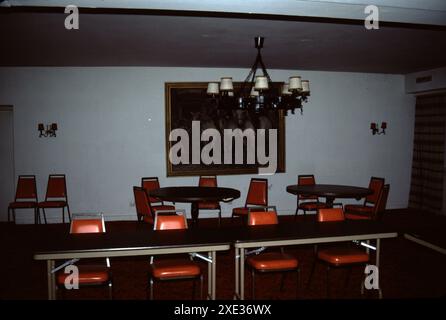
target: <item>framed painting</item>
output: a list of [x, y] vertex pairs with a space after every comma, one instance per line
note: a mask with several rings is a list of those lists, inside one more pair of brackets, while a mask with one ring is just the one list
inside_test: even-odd
[[[185, 83], [165, 83], [165, 128], [167, 176], [233, 175], [244, 174], [255, 174], [262, 172], [262, 168], [273, 166], [265, 161], [267, 155], [270, 162], [275, 161], [274, 172], [285, 172], [285, 118], [282, 111], [273, 111], [257, 113], [248, 112], [244, 110], [235, 110], [219, 109], [207, 93], [207, 82], [189, 82]], [[281, 83], [273, 83], [275, 90], [279, 90]], [[234, 83], [234, 90], [240, 87], [241, 83]], [[210, 161], [206, 159], [206, 155], [213, 159]], [[242, 135], [239, 141], [236, 134]]]

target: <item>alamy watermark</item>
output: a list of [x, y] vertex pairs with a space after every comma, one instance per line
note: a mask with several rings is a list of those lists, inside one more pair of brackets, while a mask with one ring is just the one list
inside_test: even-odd
[[[192, 121], [191, 138], [187, 130], [180, 128], [172, 130], [169, 135], [169, 141], [176, 143], [170, 148], [169, 155], [169, 160], [173, 165], [184, 164], [203, 164], [208, 165], [213, 164], [217, 165], [222, 164], [222, 158], [224, 164], [259, 164], [258, 173], [262, 175], [270, 175], [275, 173], [277, 168], [277, 129], [247, 129], [243, 130], [239, 129], [223, 129], [223, 139], [219, 130], [211, 128], [201, 131], [200, 125], [200, 121]], [[202, 148], [202, 142], [207, 142]], [[222, 144], [223, 146], [223, 158], [222, 155]]]
[[369, 15], [365, 17], [364, 24], [364, 25], [367, 30], [379, 29], [379, 9], [377, 6], [373, 5], [369, 5], [364, 8], [364, 13]]
[[79, 28], [79, 11], [77, 6], [73, 5], [68, 5], [67, 7], [66, 5], [64, 12], [70, 14], [65, 18], [64, 23], [64, 25], [67, 30], [71, 30], [73, 29], [78, 30]]
[[64, 268], [64, 273], [67, 274], [64, 281], [64, 286], [67, 290], [78, 289], [79, 289], [79, 268], [75, 265], [69, 265]]
[[370, 290], [374, 289], [379, 290], [379, 268], [375, 265], [367, 265], [365, 268], [364, 273], [367, 275], [364, 280], [364, 287], [369, 290]]

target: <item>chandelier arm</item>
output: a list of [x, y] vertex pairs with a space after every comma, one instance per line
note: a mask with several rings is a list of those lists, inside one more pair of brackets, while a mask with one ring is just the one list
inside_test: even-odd
[[259, 54], [258, 54], [254, 63], [248, 75], [245, 79], [241, 87], [240, 91], [241, 95], [243, 95], [246, 88], [246, 85], [249, 84], [250, 88], [249, 87], [249, 92], [251, 91], [252, 87], [256, 74], [259, 62]]
[[272, 81], [269, 75], [263, 62], [261, 58], [260, 59], [260, 64], [262, 68], [262, 70], [264, 74], [264, 76], [266, 76], [268, 80], [269, 83], [272, 83]]

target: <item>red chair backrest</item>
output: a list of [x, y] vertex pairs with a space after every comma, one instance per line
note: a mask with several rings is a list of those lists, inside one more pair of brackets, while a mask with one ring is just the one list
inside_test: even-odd
[[383, 188], [377, 204], [376, 207], [374, 214], [374, 219], [379, 220], [377, 219], [381, 219], [382, 215], [384, 212], [386, 208], [387, 201], [390, 188], [390, 186], [389, 184], [385, 184]]
[[105, 226], [103, 218], [101, 217], [102, 218], [80, 219], [75, 219], [71, 220], [70, 233], [74, 234], [81, 233], [104, 233], [105, 231]]
[[19, 175], [18, 179], [16, 192], [15, 199], [34, 199], [37, 201], [36, 179], [34, 175]]
[[216, 176], [200, 176], [199, 181], [199, 186], [206, 187], [217, 187], [217, 180]]
[[341, 221], [345, 220], [344, 213], [342, 208], [326, 208], [322, 209], [319, 209], [318, 214], [318, 221], [321, 222], [326, 222]]
[[143, 217], [145, 221], [153, 224], [153, 216], [152, 212], [145, 189], [135, 186], [133, 188], [135, 203], [135, 205], [136, 211], [138, 215]]
[[[297, 184], [300, 185], [315, 185], [315, 179], [314, 175], [298, 175], [298, 179]], [[298, 198], [304, 200], [314, 199], [318, 199], [319, 198], [315, 195], [306, 195], [300, 194], [299, 193]]]
[[278, 219], [277, 214], [275, 210], [270, 210], [268, 211], [250, 211], [248, 217], [248, 224], [249, 226], [262, 225], [267, 225], [278, 224]]
[[366, 203], [370, 203], [374, 204], [377, 203], [379, 197], [382, 189], [384, 186], [384, 180], [383, 178], [371, 177], [369, 184], [369, 190], [370, 188], [373, 192], [373, 193], [367, 196], [365, 200]]
[[161, 200], [155, 197], [151, 197], [150, 195], [150, 191], [156, 189], [160, 188], [160, 186], [159, 181], [157, 177], [143, 177], [141, 180], [141, 187], [144, 188], [149, 196], [148, 198], [151, 204], [152, 203], [161, 202]]
[[66, 182], [65, 175], [59, 174], [55, 175], [49, 175], [48, 182], [47, 186], [46, 199], [51, 198], [65, 198], [67, 197], [66, 190]]
[[268, 204], [268, 180], [266, 179], [260, 179], [252, 178], [250, 182], [250, 183], [246, 200], [246, 205], [252, 205], [267, 206]]
[[183, 229], [187, 229], [187, 224], [186, 217], [183, 215], [173, 214], [175, 215], [167, 215], [157, 214], [155, 219], [154, 230], [170, 230]]

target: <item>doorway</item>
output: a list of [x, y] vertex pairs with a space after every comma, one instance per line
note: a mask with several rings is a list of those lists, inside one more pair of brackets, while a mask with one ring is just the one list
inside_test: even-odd
[[14, 154], [14, 141], [13, 110], [13, 106], [0, 106], [0, 182], [0, 221], [7, 221], [7, 210], [9, 203], [13, 201], [14, 197], [15, 181]]

